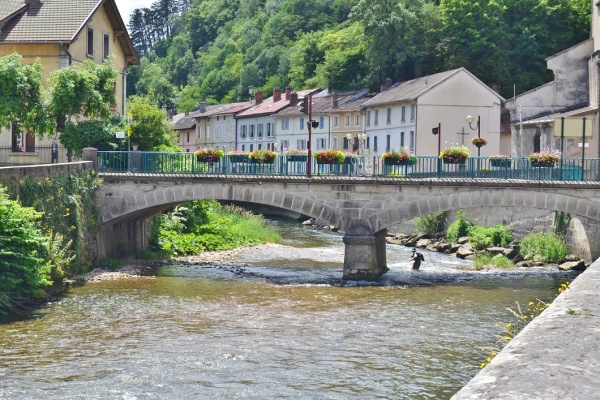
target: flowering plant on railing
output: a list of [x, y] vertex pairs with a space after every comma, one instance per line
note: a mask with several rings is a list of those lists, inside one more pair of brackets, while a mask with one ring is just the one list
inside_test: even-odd
[[536, 153], [531, 154], [528, 158], [532, 165], [533, 166], [545, 166], [552, 167], [561, 160], [560, 153], [554, 151], [550, 149], [546, 149], [546, 150]]
[[472, 139], [471, 138], [471, 142], [474, 146], [479, 147], [481, 147], [488, 144], [488, 140], [482, 137], [476, 137]]
[[345, 157], [344, 153], [338, 150], [328, 149], [329, 150], [318, 151], [314, 153], [313, 157], [320, 163], [340, 163], [344, 161]]
[[252, 160], [257, 163], [273, 163], [274, 159], [278, 157], [277, 153], [271, 150], [265, 149], [261, 150], [255, 150], [249, 153], [248, 157]]
[[456, 163], [460, 162], [465, 159], [469, 158], [470, 154], [468, 150], [465, 146], [452, 146], [448, 147], [440, 152], [439, 158], [443, 159], [445, 162], [452, 163]]
[[512, 158], [510, 156], [504, 155], [493, 155], [488, 158], [491, 166], [496, 167], [510, 167], [512, 162]]
[[288, 150], [287, 150], [285, 154], [288, 155], [306, 155], [308, 154], [308, 150], [290, 149]]
[[227, 153], [227, 156], [230, 162], [247, 162], [249, 153], [247, 151], [237, 150], [232, 150]]
[[194, 154], [199, 162], [207, 162], [211, 163], [218, 162], [220, 158], [224, 157], [224, 153], [222, 149], [206, 148], [197, 150]]
[[417, 165], [417, 157], [409, 153], [403, 145], [398, 151], [394, 148], [390, 151], [382, 154], [382, 158], [384, 161], [384, 163], [390, 165], [395, 164], [402, 165], [400, 164]]

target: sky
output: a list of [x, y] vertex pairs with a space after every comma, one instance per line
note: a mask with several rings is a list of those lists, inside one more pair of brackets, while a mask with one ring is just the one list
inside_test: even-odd
[[130, 16], [133, 11], [137, 8], [150, 8], [151, 6], [156, 0], [116, 0], [116, 3], [122, 17], [126, 25], [128, 25]]

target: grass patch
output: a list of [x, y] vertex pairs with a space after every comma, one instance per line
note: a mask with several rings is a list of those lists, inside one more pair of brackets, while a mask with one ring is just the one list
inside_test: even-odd
[[549, 263], [556, 262], [561, 262], [568, 254], [568, 249], [562, 237], [552, 234], [538, 233], [534, 233], [524, 237], [520, 243], [519, 250], [521, 255], [527, 259]]
[[508, 268], [512, 268], [515, 264], [503, 254], [499, 254], [494, 256], [487, 254], [480, 254], [475, 258], [473, 266], [475, 270], [479, 270], [483, 269], [487, 267]]

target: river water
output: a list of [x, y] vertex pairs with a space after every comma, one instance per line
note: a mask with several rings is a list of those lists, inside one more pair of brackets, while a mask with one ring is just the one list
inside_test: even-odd
[[479, 348], [494, 345], [500, 331], [496, 323], [510, 320], [509, 308], [537, 299], [552, 300], [560, 284], [573, 278], [551, 267], [520, 271], [469, 271], [470, 262], [427, 252], [420, 272], [410, 270], [408, 247], [387, 245], [389, 271], [378, 284], [344, 282], [340, 280], [343, 245], [340, 235], [303, 228], [294, 223], [274, 221], [286, 245], [251, 251], [237, 259], [244, 266], [169, 266], [156, 278], [130, 279], [92, 283], [73, 289], [63, 298], [41, 309], [30, 319], [0, 323], [0, 398], [14, 399], [448, 399], [478, 372], [478, 366], [489, 354]]

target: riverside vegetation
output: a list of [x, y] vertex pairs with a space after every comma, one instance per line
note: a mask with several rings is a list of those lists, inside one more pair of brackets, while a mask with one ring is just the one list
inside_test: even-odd
[[45, 301], [50, 297], [63, 291], [66, 280], [86, 271], [92, 266], [95, 260], [91, 245], [97, 231], [97, 215], [92, 192], [99, 181], [95, 173], [81, 173], [63, 177], [51, 177], [38, 181], [29, 178], [19, 182], [8, 182], [8, 187], [0, 187], [0, 283], [0, 314], [18, 314], [28, 312], [32, 302]]
[[[97, 234], [97, 211], [94, 201], [94, 189], [100, 182], [95, 173], [79, 173], [65, 177], [56, 176], [37, 181], [29, 178], [19, 182], [5, 182], [8, 186], [0, 186], [0, 315], [30, 313], [31, 307], [63, 292], [71, 279], [77, 279], [92, 269], [94, 265], [113, 270], [122, 266], [125, 261], [108, 259], [96, 260], [93, 241]], [[149, 249], [143, 256], [147, 258], [168, 258], [174, 255], [198, 254], [203, 251], [231, 249], [237, 247], [278, 241], [278, 234], [267, 228], [264, 218], [234, 206], [221, 206], [217, 201], [195, 201], [156, 216]]]

